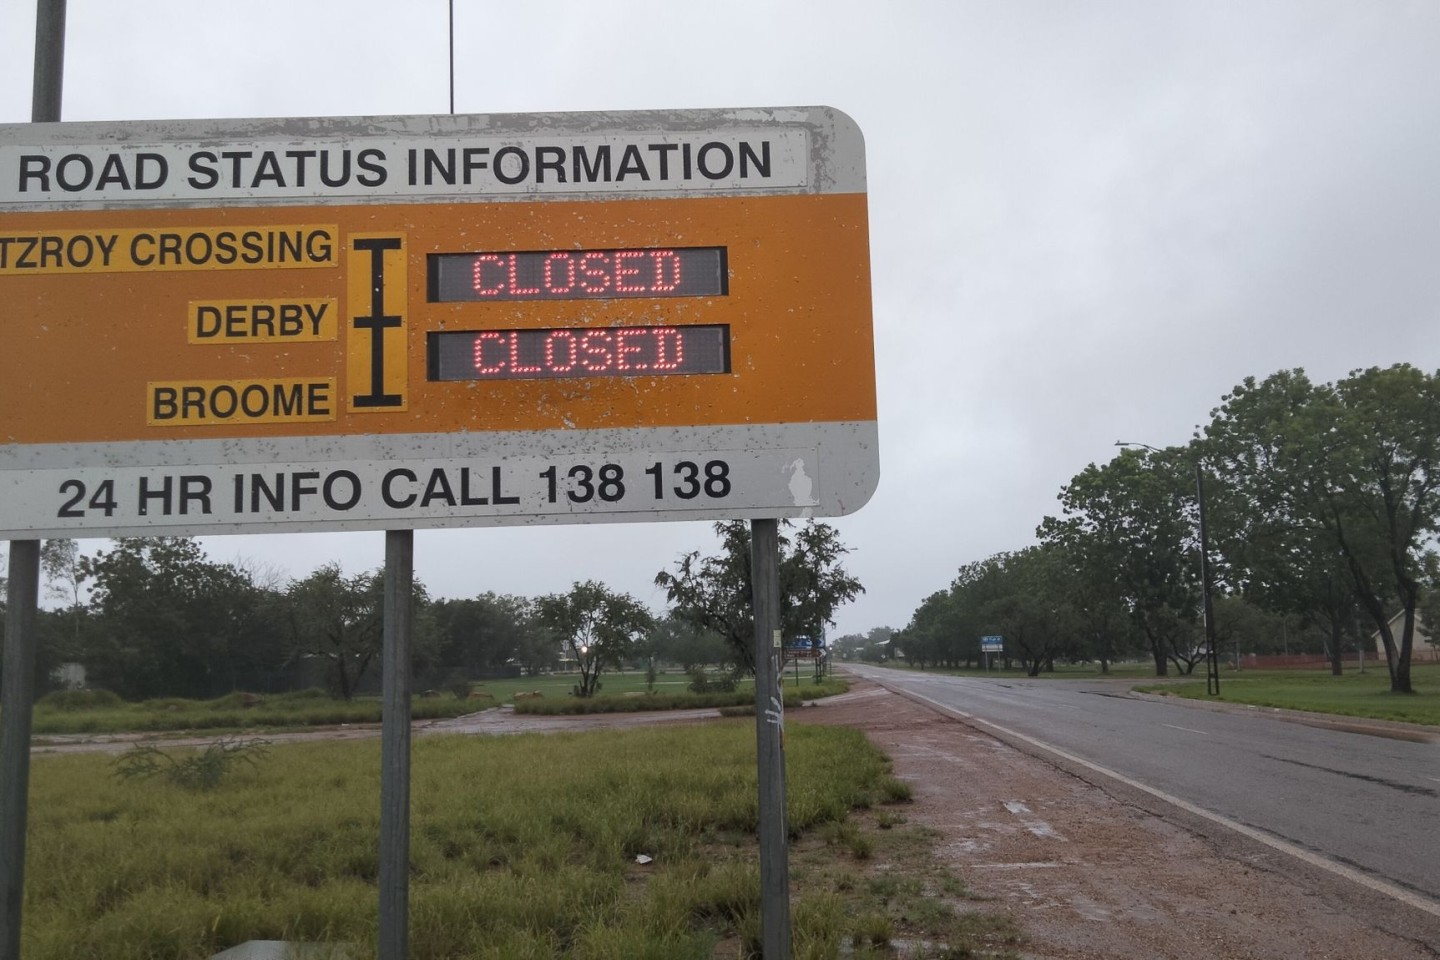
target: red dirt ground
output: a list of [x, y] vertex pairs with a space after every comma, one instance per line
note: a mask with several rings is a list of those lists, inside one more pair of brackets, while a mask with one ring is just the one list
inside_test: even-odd
[[1037, 960], [1157, 960], [1163, 958], [1221, 960], [1433, 960], [1440, 955], [1440, 924], [1433, 918], [1321, 873], [1273, 850], [1204, 823], [1187, 823], [1174, 812], [1106, 783], [1096, 784], [1023, 752], [974, 727], [872, 684], [853, 679], [851, 692], [790, 713], [788, 722], [855, 725], [893, 759], [895, 775], [911, 783], [914, 799], [905, 816], [939, 831], [938, 851], [973, 891], [992, 900], [984, 906], [1010, 913], [1027, 935], [1022, 955]]

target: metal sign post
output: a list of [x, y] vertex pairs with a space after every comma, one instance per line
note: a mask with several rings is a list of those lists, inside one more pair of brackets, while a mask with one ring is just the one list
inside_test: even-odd
[[381, 814], [378, 882], [379, 886], [380, 960], [405, 960], [408, 948], [408, 916], [411, 730], [411, 637], [413, 594], [413, 530], [386, 532], [382, 657], [383, 671]]
[[778, 575], [778, 522], [772, 518], [751, 521], [751, 559], [755, 646], [757, 767], [759, 787], [759, 828], [761, 887], [762, 955], [765, 960], [790, 960], [791, 948], [784, 743], [784, 707], [781, 687], [783, 654]]
[[987, 674], [993, 667], [993, 657], [995, 653], [1003, 653], [1004, 647], [1003, 637], [994, 635], [981, 637], [981, 647], [982, 655], [985, 659]]
[[1204, 488], [1204, 467], [1198, 459], [1195, 466], [1202, 597], [1202, 606], [1207, 674], [1207, 695], [1220, 696], [1219, 656], [1215, 633], [1206, 516], [1206, 504]]
[[[0, 960], [19, 960], [24, 891], [25, 840], [28, 822], [28, 792], [40, 573], [40, 541], [31, 538], [11, 540], [3, 658], [4, 674], [0, 690], [0, 712], [3, 716], [3, 728], [0, 732]], [[66, 0], [38, 0], [32, 98], [32, 122], [56, 122], [61, 118]]]
[[0, 736], [0, 959], [19, 960], [28, 800], [29, 763], [36, 639], [39, 571], [39, 542], [34, 540], [11, 541], [4, 652], [3, 701], [3, 732]]

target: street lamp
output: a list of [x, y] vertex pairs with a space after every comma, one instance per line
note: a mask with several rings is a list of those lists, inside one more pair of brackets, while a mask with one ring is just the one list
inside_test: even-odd
[[[1198, 530], [1202, 595], [1202, 606], [1206, 648], [1207, 678], [1207, 695], [1220, 696], [1220, 678], [1218, 664], [1218, 652], [1215, 637], [1209, 560], [1203, 468], [1200, 460], [1196, 458], [1195, 465], [1196, 491], [1198, 510]], [[1139, 447], [1158, 454], [1164, 454], [1162, 450], [1144, 443], [1116, 441], [1115, 445], [1122, 448]]]

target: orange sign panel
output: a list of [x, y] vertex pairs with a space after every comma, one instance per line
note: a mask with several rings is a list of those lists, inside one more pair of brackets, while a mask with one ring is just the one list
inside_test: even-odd
[[[7, 348], [0, 355], [0, 479], [13, 489], [0, 526], [10, 537], [105, 532], [202, 532], [755, 516], [836, 515], [863, 505], [878, 478], [866, 201], [859, 136], [847, 118], [821, 107], [762, 113], [556, 115], [540, 138], [526, 118], [456, 118], [444, 138], [416, 132], [423, 117], [313, 128], [305, 145], [253, 121], [225, 134], [203, 124], [135, 125], [103, 137], [90, 125], [0, 127], [0, 286], [6, 305]], [[86, 506], [100, 484], [116, 491], [108, 512]]]

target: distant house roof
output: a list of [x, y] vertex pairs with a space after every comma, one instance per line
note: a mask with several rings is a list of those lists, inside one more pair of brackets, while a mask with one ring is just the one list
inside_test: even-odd
[[[1440, 659], [1440, 648], [1430, 633], [1417, 609], [1415, 616], [1415, 628], [1413, 652], [1427, 659]], [[1403, 628], [1403, 610], [1392, 616], [1388, 622], [1393, 635]], [[1375, 652], [1383, 655], [1383, 645], [1379, 629], [1371, 634], [1372, 645]]]

